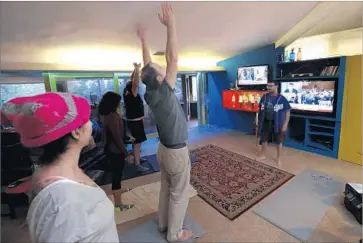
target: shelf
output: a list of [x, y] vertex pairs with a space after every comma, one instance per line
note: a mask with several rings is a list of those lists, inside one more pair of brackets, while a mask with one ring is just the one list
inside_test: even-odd
[[327, 136], [334, 137], [334, 134], [330, 133], [322, 132], [309, 132], [310, 135], [316, 135]]
[[277, 65], [289, 65], [298, 64], [302, 63], [302, 64], [310, 62], [314, 62], [331, 61], [333, 59], [340, 59], [340, 56], [335, 56], [337, 57], [331, 57], [318, 59], [306, 60], [291, 62], [287, 62], [277, 63]]
[[311, 127], [316, 127], [330, 129], [334, 129], [336, 128], [332, 126], [320, 125], [314, 124], [310, 124]]
[[308, 142], [307, 145], [308, 146], [318, 149], [324, 150], [330, 152], [332, 152], [332, 149], [328, 146], [318, 143], [312, 142]]
[[337, 121], [337, 119], [333, 117], [324, 116], [320, 116], [306, 115], [299, 114], [293, 113], [291, 113], [291, 117], [297, 117], [313, 120], [320, 120], [333, 121]]
[[339, 79], [339, 76], [314, 76], [312, 77], [298, 77], [282, 78], [276, 78], [276, 81], [286, 81], [303, 80], [318, 80], [316, 79], [324, 80], [335, 79]]

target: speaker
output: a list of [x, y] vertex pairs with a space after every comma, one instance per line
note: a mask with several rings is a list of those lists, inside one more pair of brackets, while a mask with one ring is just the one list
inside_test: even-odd
[[352, 183], [347, 183], [345, 187], [345, 191], [344, 204], [347, 209], [351, 212], [360, 224], [362, 224], [362, 184]]

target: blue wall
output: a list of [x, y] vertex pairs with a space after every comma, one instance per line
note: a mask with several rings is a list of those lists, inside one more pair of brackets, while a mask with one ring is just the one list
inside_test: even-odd
[[209, 124], [238, 130], [244, 132], [253, 132], [255, 113], [223, 109], [222, 104], [222, 91], [230, 88], [230, 82], [234, 83], [237, 78], [237, 69], [241, 66], [268, 64], [270, 71], [272, 68], [272, 77], [276, 77], [274, 73], [276, 64], [276, 53], [282, 50], [275, 50], [274, 44], [272, 44], [261, 48], [246, 52], [219, 62], [217, 65], [225, 68], [226, 72], [212, 72], [208, 73], [208, 90], [209, 94], [208, 113], [209, 117], [208, 118]]

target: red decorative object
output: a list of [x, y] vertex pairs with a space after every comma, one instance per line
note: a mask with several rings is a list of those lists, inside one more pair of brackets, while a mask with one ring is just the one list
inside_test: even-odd
[[250, 112], [258, 112], [259, 108], [258, 104], [260, 100], [265, 93], [268, 93], [265, 91], [245, 91], [239, 90], [241, 91], [229, 90], [226, 90], [222, 91], [222, 102], [223, 108]]

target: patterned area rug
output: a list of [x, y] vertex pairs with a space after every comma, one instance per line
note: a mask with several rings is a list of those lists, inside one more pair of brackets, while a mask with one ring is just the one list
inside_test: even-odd
[[256, 161], [235, 153], [221, 148], [214, 145], [208, 145], [193, 150], [192, 154], [195, 158], [196, 162], [191, 171], [191, 184], [197, 191], [199, 196], [229, 219], [233, 220], [262, 199], [278, 188], [295, 175]]

